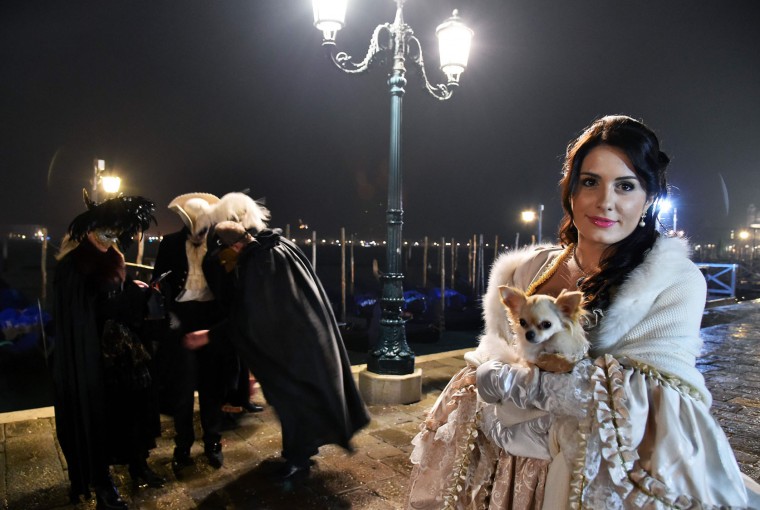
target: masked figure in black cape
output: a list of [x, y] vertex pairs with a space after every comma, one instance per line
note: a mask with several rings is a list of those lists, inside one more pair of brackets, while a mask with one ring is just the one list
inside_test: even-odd
[[[190, 193], [177, 196], [167, 207], [178, 214], [185, 225], [181, 230], [164, 236], [160, 243], [153, 271], [153, 280], [161, 278], [160, 287], [164, 295], [169, 318], [158, 340], [157, 365], [159, 373], [162, 408], [173, 417], [175, 432], [175, 447], [172, 464], [176, 473], [193, 464], [190, 454], [195, 438], [194, 415], [195, 393], [197, 389], [205, 456], [213, 467], [220, 468], [223, 464], [221, 433], [223, 413], [222, 408], [228, 369], [233, 357], [225, 341], [190, 352], [181, 345], [182, 337], [187, 332], [209, 327], [221, 321], [224, 314], [203, 276], [201, 264], [206, 251], [206, 236], [209, 225], [207, 213], [211, 205], [219, 202], [219, 197], [206, 193]], [[236, 371], [238, 361], [234, 358]]]
[[127, 505], [121, 498], [111, 479], [109, 466], [113, 464], [129, 464], [129, 472], [134, 482], [160, 488], [165, 481], [147, 466], [147, 457], [160, 433], [157, 399], [152, 387], [151, 366], [151, 345], [140, 338], [149, 294], [146, 284], [133, 280], [126, 275], [124, 257], [116, 245], [127, 246], [133, 235], [146, 229], [153, 220], [153, 202], [137, 196], [120, 196], [95, 205], [84, 193], [88, 210], [75, 218], [70, 225], [59, 253], [54, 282], [56, 340], [52, 360], [55, 413], [57, 436], [68, 465], [72, 502], [84, 495], [88, 498], [90, 485], [95, 489], [98, 509], [126, 509]]
[[312, 457], [322, 445], [335, 443], [351, 451], [350, 438], [369, 421], [369, 416], [356, 387], [336, 320], [324, 290], [306, 257], [296, 245], [279, 235], [279, 231], [266, 229], [267, 211], [244, 194], [230, 193], [221, 199], [215, 213], [215, 218], [233, 218], [219, 223], [209, 237], [212, 246], [216, 242], [218, 249], [210, 248], [204, 263], [204, 272], [215, 293], [222, 296], [230, 311], [228, 322], [208, 331], [186, 334], [185, 343], [190, 349], [202, 345], [221, 333], [228, 334], [260, 383], [266, 400], [274, 407], [281, 421], [284, 465], [279, 475], [282, 481], [295, 480], [308, 475]]

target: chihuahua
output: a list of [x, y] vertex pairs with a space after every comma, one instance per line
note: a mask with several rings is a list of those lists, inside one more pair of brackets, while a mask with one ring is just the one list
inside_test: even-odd
[[543, 366], [549, 358], [562, 361], [561, 366], [551, 371], [564, 371], [587, 354], [589, 346], [581, 322], [586, 313], [582, 306], [583, 292], [563, 290], [556, 298], [541, 294], [528, 296], [518, 288], [502, 285], [499, 289], [501, 299], [511, 323], [513, 331], [517, 339], [515, 346], [522, 358], [526, 361], [537, 365], [542, 368], [551, 369]]

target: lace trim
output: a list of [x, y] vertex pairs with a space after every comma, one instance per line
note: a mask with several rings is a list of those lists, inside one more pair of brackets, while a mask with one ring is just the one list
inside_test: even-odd
[[[455, 510], [460, 495], [466, 485], [467, 477], [467, 473], [471, 463], [471, 457], [470, 453], [475, 450], [475, 445], [478, 435], [477, 425], [480, 421], [480, 409], [475, 414], [474, 418], [468, 425], [467, 434], [462, 442], [461, 454], [454, 464], [455, 467], [451, 477], [451, 481], [443, 496], [444, 502], [443, 510]], [[490, 492], [490, 486], [487, 490]]]
[[578, 445], [578, 449], [576, 457], [572, 460], [572, 465], [568, 503], [571, 510], [580, 510], [583, 508], [582, 503], [582, 495], [587, 483], [585, 472], [585, 460], [587, 455], [588, 443], [588, 439], [591, 428], [591, 420], [587, 417], [580, 421], [576, 438]]
[[565, 248], [561, 254], [557, 256], [551, 265], [547, 267], [545, 271], [532, 282], [524, 292], [529, 296], [535, 293], [538, 287], [539, 287], [549, 280], [557, 271], [562, 264], [572, 255], [575, 245], [571, 244]]
[[[638, 454], [631, 446], [631, 427], [629, 411], [626, 405], [623, 368], [618, 360], [608, 354], [594, 362], [601, 370], [595, 372], [592, 376], [593, 389], [596, 406], [597, 433], [602, 441], [601, 453], [603, 458], [608, 464], [608, 472], [613, 482], [624, 490], [623, 496], [630, 500], [638, 507], [642, 508], [659, 503], [669, 508], [688, 509], [719, 508], [712, 506], [705, 506], [687, 495], [674, 493], [662, 482], [651, 475], [637, 464]], [[573, 474], [584, 468], [585, 460], [578, 458]], [[666, 378], [673, 388], [679, 389], [685, 385], [672, 385], [673, 378]], [[652, 376], [656, 378], [659, 373], [652, 369]], [[578, 499], [583, 494], [579, 492]]]
[[653, 367], [649, 365], [626, 358], [623, 362], [636, 370], [649, 377], [657, 380], [662, 384], [677, 391], [682, 395], [687, 396], [699, 401], [704, 401], [701, 393], [692, 386], [684, 382], [677, 377], [667, 374], [663, 374]]

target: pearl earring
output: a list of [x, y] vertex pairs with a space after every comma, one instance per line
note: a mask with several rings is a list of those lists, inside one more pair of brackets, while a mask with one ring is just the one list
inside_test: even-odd
[[643, 227], [646, 225], [645, 220], [646, 212], [645, 210], [641, 217], [640, 222], [637, 224], [641, 227]]

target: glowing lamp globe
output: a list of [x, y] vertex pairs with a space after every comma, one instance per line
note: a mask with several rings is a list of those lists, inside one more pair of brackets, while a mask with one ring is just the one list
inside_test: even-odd
[[109, 194], [114, 194], [118, 192], [120, 187], [120, 183], [121, 179], [116, 176], [102, 176], [101, 179], [104, 191]]
[[471, 42], [474, 32], [463, 23], [458, 15], [458, 10], [454, 10], [452, 16], [437, 27], [436, 32], [439, 41], [440, 63], [440, 68], [447, 76], [450, 84], [458, 84], [460, 76], [467, 67], [470, 50]]
[[338, 31], [345, 25], [345, 16], [348, 0], [313, 0], [314, 22], [315, 27], [323, 32], [323, 37], [324, 41], [334, 42]]

